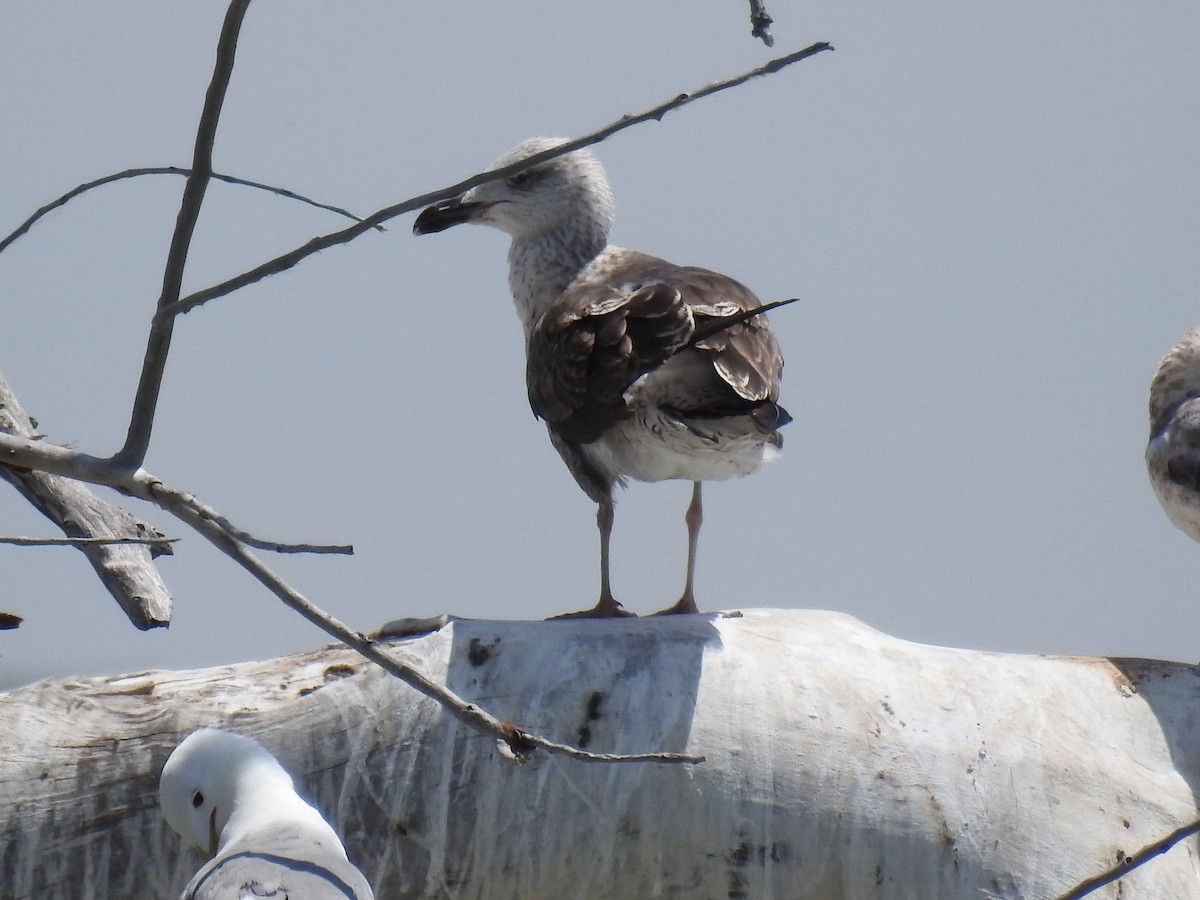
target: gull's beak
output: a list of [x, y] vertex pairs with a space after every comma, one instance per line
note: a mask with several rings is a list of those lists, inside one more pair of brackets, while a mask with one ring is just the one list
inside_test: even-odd
[[219, 837], [216, 826], [217, 809], [214, 807], [210, 815], [209, 828], [209, 847], [201, 850], [203, 852], [207, 851], [206, 860], [210, 860], [216, 856], [219, 844]]
[[461, 196], [427, 206], [417, 217], [413, 226], [413, 233], [417, 235], [431, 234], [443, 231], [453, 226], [470, 221], [492, 206], [492, 203], [463, 201]]

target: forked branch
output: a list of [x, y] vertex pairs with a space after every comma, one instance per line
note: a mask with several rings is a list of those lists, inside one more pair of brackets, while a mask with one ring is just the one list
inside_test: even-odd
[[[218, 122], [232, 73], [240, 28], [250, 0], [233, 0], [228, 8], [217, 45], [215, 69], [207, 92], [198, 127], [191, 172], [187, 179], [165, 267], [162, 290], [157, 305], [160, 310], [178, 301], [190, 245], [207, 186], [212, 175], [212, 156]], [[133, 468], [140, 466], [147, 452], [173, 328], [173, 317], [156, 317], [152, 321], [141, 375], [136, 393], [125, 443], [112, 460], [119, 466]]]

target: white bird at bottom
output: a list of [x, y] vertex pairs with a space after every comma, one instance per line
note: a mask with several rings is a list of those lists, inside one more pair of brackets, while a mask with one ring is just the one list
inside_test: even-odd
[[296, 900], [373, 900], [374, 895], [365, 877], [348, 859], [340, 838], [318, 810], [299, 796], [289, 774], [261, 744], [246, 736], [204, 727], [187, 736], [170, 755], [161, 773], [159, 793], [160, 805], [167, 822], [189, 844], [211, 858], [188, 883], [180, 900], [247, 900], [265, 898]]

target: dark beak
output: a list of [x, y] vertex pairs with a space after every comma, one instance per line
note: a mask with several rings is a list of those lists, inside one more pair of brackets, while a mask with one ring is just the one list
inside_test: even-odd
[[427, 206], [417, 217], [413, 226], [413, 233], [417, 235], [431, 234], [443, 231], [453, 226], [469, 221], [482, 210], [487, 208], [487, 204], [479, 203], [465, 203], [458, 197]]

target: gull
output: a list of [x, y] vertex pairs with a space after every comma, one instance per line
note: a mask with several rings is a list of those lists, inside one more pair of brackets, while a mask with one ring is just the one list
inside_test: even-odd
[[[681, 478], [694, 482], [687, 514], [688, 552], [685, 585], [680, 599], [663, 614], [695, 613], [694, 576], [702, 509], [701, 482], [748, 474], [778, 454], [782, 441], [778, 430], [792, 419], [777, 402], [784, 359], [762, 311], [789, 301], [764, 306], [749, 289], [726, 275], [693, 266], [683, 266], [607, 243], [614, 218], [614, 202], [604, 170], [591, 151], [580, 149], [554, 157], [503, 179], [486, 182], [453, 199], [427, 207], [414, 221], [415, 234], [436, 233], [463, 222], [487, 225], [509, 234], [509, 285], [526, 340], [526, 383], [532, 411], [546, 423], [551, 441], [581, 488], [596, 503], [600, 545], [600, 597], [594, 607], [571, 616], [601, 617], [630, 615], [612, 595], [609, 570], [609, 548], [614, 516], [614, 489], [631, 479], [648, 482]], [[563, 144], [563, 138], [530, 138], [506, 153], [491, 168], [497, 170]]]
[[1146, 462], [1151, 484], [1171, 523], [1200, 543], [1200, 327], [1194, 327], [1187, 332], [1161, 361], [1151, 384], [1149, 404], [1150, 439], [1146, 452]]
[[167, 822], [185, 841], [211, 858], [188, 883], [180, 900], [232, 900], [255, 897], [290, 897], [296, 900], [373, 900], [373, 893], [362, 873], [349, 862], [340, 839], [321, 813], [298, 795], [287, 772], [261, 744], [246, 736], [204, 727], [185, 737], [167, 760], [160, 778], [159, 802]]

